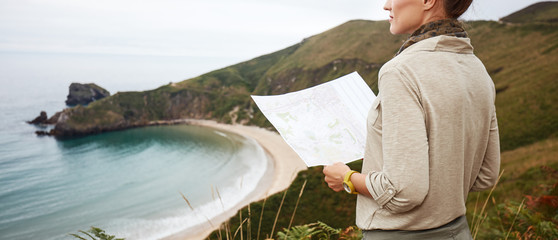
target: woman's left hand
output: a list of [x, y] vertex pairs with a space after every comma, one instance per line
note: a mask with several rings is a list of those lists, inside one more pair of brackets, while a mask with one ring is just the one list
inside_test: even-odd
[[337, 192], [338, 192], [344, 189], [343, 186], [343, 182], [345, 174], [351, 170], [347, 165], [340, 162], [328, 166], [324, 166], [323, 172], [325, 176], [325, 180], [329, 187], [333, 190]]

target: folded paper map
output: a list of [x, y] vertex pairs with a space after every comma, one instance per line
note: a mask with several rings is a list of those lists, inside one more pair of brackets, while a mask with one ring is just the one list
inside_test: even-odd
[[306, 89], [281, 95], [263, 96], [252, 96], [258, 107], [286, 141], [308, 166], [328, 165], [338, 162], [346, 163], [363, 158], [366, 138], [366, 119], [371, 106], [376, 97], [369, 87], [356, 71], [340, 78]]

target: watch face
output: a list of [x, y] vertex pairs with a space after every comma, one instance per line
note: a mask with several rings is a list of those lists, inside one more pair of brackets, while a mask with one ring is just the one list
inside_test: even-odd
[[345, 190], [347, 193], [351, 193], [351, 190], [349, 186], [345, 183], [343, 183], [343, 186]]

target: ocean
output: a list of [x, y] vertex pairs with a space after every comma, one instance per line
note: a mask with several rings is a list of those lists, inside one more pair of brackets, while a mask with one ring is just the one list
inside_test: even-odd
[[[80, 54], [23, 53], [0, 53], [0, 172], [0, 239], [75, 239], [68, 234], [88, 229], [92, 226], [103, 228], [109, 234], [128, 239], [157, 239], [192, 229], [240, 203], [263, 182], [263, 177], [272, 165], [261, 147], [253, 140], [234, 134], [204, 127], [181, 125], [145, 127], [66, 140], [35, 136], [34, 132], [48, 127], [28, 125], [25, 121], [34, 119], [43, 109], [50, 116], [65, 107], [64, 103], [70, 82], [90, 83], [94, 82], [114, 94], [118, 91], [139, 91], [152, 89], [170, 82], [177, 82], [200, 74], [203, 68], [215, 68], [231, 59], [194, 59], [186, 57], [88, 55]], [[192, 208], [184, 200], [182, 194], [187, 198]]]

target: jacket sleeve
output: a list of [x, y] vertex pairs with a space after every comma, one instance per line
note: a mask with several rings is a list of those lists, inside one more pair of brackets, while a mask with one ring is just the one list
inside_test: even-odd
[[381, 172], [369, 172], [366, 179], [366, 185], [372, 196], [382, 208], [394, 213], [406, 212], [421, 204], [427, 195], [429, 188], [429, 165], [428, 144], [424, 112], [420, 100], [418, 88], [396, 69], [382, 73], [379, 79], [380, 102], [382, 122], [382, 136], [383, 168]]
[[487, 149], [484, 158], [478, 175], [470, 191], [480, 191], [488, 189], [492, 187], [497, 181], [499, 175], [500, 161], [500, 153], [499, 134], [496, 114], [494, 111], [491, 121], [489, 137]]

